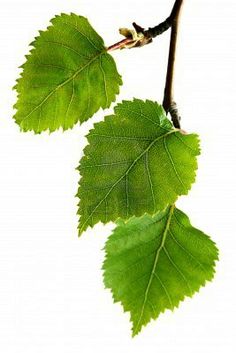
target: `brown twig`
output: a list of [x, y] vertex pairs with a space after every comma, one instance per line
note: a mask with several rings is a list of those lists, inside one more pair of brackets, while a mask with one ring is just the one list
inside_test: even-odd
[[154, 38], [159, 35], [160, 35], [171, 27], [176, 17], [177, 16], [181, 6], [180, 1], [175, 1], [174, 5], [171, 12], [170, 16], [166, 18], [166, 20], [156, 26], [145, 31], [143, 32], [153, 38]]
[[163, 102], [163, 106], [166, 112], [170, 114], [174, 127], [180, 129], [180, 118], [177, 107], [173, 97], [173, 85], [174, 77], [175, 61], [179, 23], [180, 14], [184, 0], [176, 0], [172, 9], [170, 16], [164, 21], [152, 28], [145, 29], [134, 22], [133, 25], [134, 29], [130, 30], [125, 28], [120, 28], [120, 33], [126, 37], [126, 38], [110, 46], [105, 50], [110, 51], [119, 49], [139, 47], [143, 46], [152, 42], [152, 39], [159, 35], [160, 35], [170, 28], [171, 28], [171, 34], [169, 50], [169, 54], [167, 71]]
[[175, 69], [175, 61], [177, 42], [180, 14], [181, 10], [184, 0], [176, 0], [172, 12], [171, 36], [170, 41], [169, 54], [167, 72], [163, 103], [163, 106], [167, 113], [169, 112], [171, 116], [173, 124], [176, 128], [180, 129], [180, 117], [177, 108], [175, 101], [174, 103], [173, 92], [174, 71]]

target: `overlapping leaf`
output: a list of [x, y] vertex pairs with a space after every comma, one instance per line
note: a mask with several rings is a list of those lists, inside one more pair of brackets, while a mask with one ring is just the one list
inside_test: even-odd
[[216, 247], [209, 237], [197, 229], [192, 227], [187, 216], [173, 206], [171, 207], [153, 217], [146, 215], [140, 218], [133, 218], [126, 223], [121, 220], [105, 245], [106, 257], [104, 264], [104, 280], [106, 287], [111, 289], [115, 302], [120, 301], [126, 311], [130, 312], [133, 325], [133, 335], [138, 334], [143, 326], [147, 324], [151, 319], [156, 319], [160, 313], [167, 309], [173, 310], [185, 296], [191, 296], [202, 286], [213, 278], [215, 262], [218, 257], [218, 252]]
[[79, 168], [82, 177], [80, 183], [78, 194], [80, 201], [79, 209], [80, 219], [80, 233], [88, 227], [93, 225], [100, 221], [104, 223], [115, 220], [119, 217], [127, 220], [134, 215], [140, 216], [147, 212], [153, 214], [170, 204], [174, 203], [178, 196], [187, 193], [195, 178], [197, 163], [196, 157], [199, 153], [199, 143], [197, 135], [193, 134], [185, 135], [175, 129], [167, 118], [162, 107], [154, 102], [135, 99], [131, 101], [125, 101], [115, 108], [115, 115], [106, 117], [104, 122], [97, 123], [87, 137], [89, 144], [85, 149]]
[[119, 91], [119, 86], [122, 82], [113, 59], [105, 50], [103, 39], [93, 29], [86, 18], [73, 14], [69, 15], [63, 14], [51, 20], [52, 25], [45, 31], [40, 31], [40, 36], [30, 45], [34, 46], [23, 67], [23, 72], [15, 87], [18, 93], [18, 100], [15, 106], [17, 112], [14, 117], [23, 131], [32, 130], [37, 133], [49, 129], [51, 132], [61, 127], [65, 130], [72, 127], [78, 121], [82, 122], [88, 119], [100, 108], [108, 108]]

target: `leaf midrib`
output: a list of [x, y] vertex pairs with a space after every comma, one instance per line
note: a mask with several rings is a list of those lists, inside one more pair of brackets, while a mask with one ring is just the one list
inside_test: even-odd
[[159, 247], [157, 249], [152, 269], [147, 286], [145, 291], [144, 298], [142, 306], [137, 324], [133, 331], [133, 336], [137, 334], [139, 330], [139, 326], [141, 321], [143, 317], [144, 311], [147, 301], [149, 292], [156, 270], [159, 258], [160, 253], [165, 244], [166, 239], [170, 225], [173, 214], [175, 208], [175, 204], [170, 207], [169, 213], [163, 234], [161, 239], [161, 243]]
[[151, 142], [145, 150], [134, 160], [124, 174], [114, 183], [106, 194], [99, 202], [95, 207], [88, 217], [86, 219], [83, 224], [79, 227], [79, 233], [82, 234], [84, 228], [88, 221], [92, 216], [97, 209], [104, 201], [109, 195], [116, 186], [122, 179], [128, 175], [130, 171], [138, 161], [139, 160], [141, 159], [143, 155], [148, 152], [155, 143], [160, 140], [167, 137], [169, 135], [176, 132], [175, 128], [174, 130], [171, 130], [167, 133], [163, 135], [159, 136]]

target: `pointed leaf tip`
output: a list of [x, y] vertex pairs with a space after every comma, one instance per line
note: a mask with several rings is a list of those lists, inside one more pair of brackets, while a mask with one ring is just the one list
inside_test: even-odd
[[105, 250], [106, 257], [103, 265], [105, 286], [112, 291], [114, 302], [121, 302], [125, 311], [130, 311], [132, 325], [132, 336], [136, 336], [152, 319], [157, 319], [159, 315], [167, 309], [174, 310], [186, 296], [190, 297], [215, 276], [215, 264], [218, 259], [218, 250], [214, 242], [205, 234], [191, 225], [187, 215], [172, 206], [152, 217], [147, 215], [137, 218], [133, 218], [126, 223], [120, 223], [113, 232], [106, 243]]
[[101, 108], [108, 108], [119, 92], [119, 87], [122, 83], [121, 77], [117, 71], [113, 58], [106, 52], [102, 38], [98, 35], [85, 18], [81, 16], [62, 14], [53, 18], [50, 25], [46, 31], [40, 31], [38, 36], [30, 45], [34, 47], [27, 56], [20, 79], [15, 87], [18, 94], [17, 111], [14, 117], [17, 123], [21, 126], [23, 131], [32, 130], [36, 133], [47, 130], [52, 132], [62, 127], [63, 131], [72, 128], [78, 121], [82, 123], [90, 118]]
[[146, 212], [152, 214], [162, 210], [170, 204], [174, 203], [179, 195], [187, 194], [194, 180], [197, 167], [197, 156], [199, 152], [197, 135], [183, 135], [175, 129], [167, 118], [162, 106], [154, 102], [135, 99], [131, 101], [124, 101], [115, 107], [115, 115], [107, 116], [103, 122], [97, 123], [87, 136], [89, 144], [84, 148], [84, 156], [81, 160], [79, 168], [81, 177], [78, 193], [80, 200], [78, 213], [80, 217], [80, 229], [84, 230], [100, 221], [104, 223], [115, 220], [120, 217], [126, 220], [133, 216], [141, 216]]

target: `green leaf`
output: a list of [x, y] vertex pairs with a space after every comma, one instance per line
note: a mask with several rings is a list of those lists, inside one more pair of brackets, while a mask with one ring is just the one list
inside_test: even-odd
[[105, 286], [111, 289], [115, 302], [121, 302], [125, 311], [130, 311], [132, 324], [133, 336], [139, 333], [143, 327], [152, 319], [156, 319], [160, 313], [167, 309], [173, 310], [187, 296], [191, 297], [202, 286], [208, 281], [213, 280], [215, 263], [218, 258], [218, 250], [210, 238], [199, 230], [192, 227], [187, 216], [172, 205], [171, 207], [153, 217], [146, 215], [140, 218], [133, 218], [126, 223], [120, 219], [117, 227], [105, 245], [106, 257], [103, 268]]
[[83, 122], [88, 119], [101, 108], [108, 108], [119, 92], [119, 87], [122, 83], [121, 77], [118, 73], [113, 59], [106, 51], [103, 40], [90, 25], [87, 19], [81, 16], [63, 14], [51, 20], [52, 25], [45, 31], [40, 31], [40, 34], [30, 46], [34, 46], [27, 58], [26, 64], [22, 65], [23, 71], [15, 87], [18, 94], [18, 100], [15, 106], [17, 112], [14, 117], [23, 131], [33, 130], [36, 134], [48, 129], [52, 132], [61, 127], [65, 130], [74, 126], [78, 121]]
[[134, 215], [141, 216], [146, 212], [152, 214], [164, 209], [169, 204], [173, 204], [179, 195], [187, 194], [195, 178], [195, 172], [197, 168], [197, 162], [196, 157], [199, 153], [199, 143], [197, 135], [193, 134], [185, 135], [178, 130], [174, 129], [171, 123], [167, 118], [163, 108], [155, 102], [135, 99], [131, 101], [124, 101], [115, 108], [115, 115], [106, 117], [104, 122], [97, 123], [87, 136], [89, 144], [84, 151], [84, 156], [81, 160], [79, 170], [82, 176], [78, 193], [80, 200], [79, 210], [80, 220], [79, 230], [81, 234], [88, 226], [92, 226], [99, 221], [105, 222], [114, 221], [118, 218], [128, 219]]

